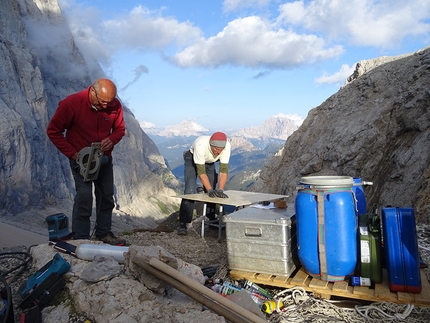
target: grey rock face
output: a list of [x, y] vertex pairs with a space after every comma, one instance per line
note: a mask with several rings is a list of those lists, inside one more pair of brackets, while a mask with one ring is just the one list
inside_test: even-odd
[[407, 207], [414, 207], [418, 221], [430, 222], [430, 90], [430, 46], [412, 54], [398, 57], [384, 57], [373, 60], [360, 62], [345, 86], [319, 106], [311, 110], [301, 127], [288, 138], [282, 150], [265, 164], [260, 176], [253, 188], [254, 191], [282, 194], [288, 194], [292, 202], [296, 194], [296, 187], [302, 176], [319, 175], [338, 175], [359, 177], [374, 184], [364, 187], [368, 208], [375, 204], [379, 206], [389, 205]]
[[[0, 216], [11, 218], [31, 209], [33, 217], [42, 217], [53, 213], [54, 208], [71, 216], [71, 205], [74, 194], [74, 186], [67, 158], [59, 152], [46, 136], [46, 127], [57, 107], [59, 101], [69, 94], [82, 90], [91, 84], [93, 80], [104, 75], [96, 62], [86, 62], [79, 50], [75, 45], [71, 34], [62, 17], [60, 9], [56, 0], [5, 0], [0, 2], [0, 108], [2, 115], [0, 122], [0, 131], [2, 138], [0, 149]], [[117, 213], [124, 222], [132, 222], [136, 220], [140, 226], [154, 227], [157, 220], [163, 219], [174, 210], [172, 206], [180, 201], [172, 198], [176, 193], [165, 185], [163, 181], [174, 187], [174, 177], [167, 168], [162, 157], [152, 140], [143, 132], [133, 114], [125, 106], [125, 118], [127, 134], [113, 151], [116, 191]], [[160, 205], [164, 205], [165, 211], [161, 211]], [[45, 212], [49, 207], [51, 213]]]

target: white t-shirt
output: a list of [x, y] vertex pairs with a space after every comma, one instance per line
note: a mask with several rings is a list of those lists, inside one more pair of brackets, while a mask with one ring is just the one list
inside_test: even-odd
[[194, 164], [201, 164], [217, 162], [219, 159], [220, 163], [227, 164], [229, 163], [229, 161], [231, 150], [231, 146], [229, 141], [227, 138], [226, 146], [218, 156], [214, 156], [211, 150], [209, 142], [210, 140], [210, 136], [201, 136], [196, 139], [190, 148], [190, 152], [193, 154]]

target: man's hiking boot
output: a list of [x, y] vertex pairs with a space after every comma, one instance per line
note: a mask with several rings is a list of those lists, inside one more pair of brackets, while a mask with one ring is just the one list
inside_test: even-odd
[[187, 235], [187, 227], [185, 223], [180, 223], [180, 224], [177, 231], [178, 235]]
[[105, 236], [100, 238], [99, 236], [98, 240], [103, 242], [104, 243], [116, 246], [125, 246], [126, 244], [126, 240], [118, 238], [111, 232], [110, 232]]

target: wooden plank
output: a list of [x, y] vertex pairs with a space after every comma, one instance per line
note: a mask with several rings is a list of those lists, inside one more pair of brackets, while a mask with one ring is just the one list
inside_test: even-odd
[[415, 298], [414, 294], [403, 292], [397, 292], [397, 299], [402, 303], [406, 303], [413, 304], [415, 302]]
[[310, 288], [314, 288], [323, 291], [321, 290], [325, 290], [329, 289], [329, 282], [320, 280], [315, 278], [313, 278], [310, 283], [309, 286]]
[[278, 286], [284, 286], [282, 285], [287, 284], [287, 282], [289, 278], [290, 277], [282, 276], [275, 276], [273, 279], [273, 283]]
[[375, 298], [379, 299], [382, 301], [390, 301], [393, 299], [397, 298], [396, 294], [393, 292], [391, 292], [386, 282], [384, 282], [380, 284], [375, 284], [375, 295], [374, 293]]
[[415, 295], [415, 298], [414, 303], [421, 306], [430, 307], [430, 298], [427, 292], [427, 295], [419, 294]]
[[252, 273], [247, 271], [231, 270], [229, 275], [230, 275], [231, 278], [235, 280], [245, 279], [252, 280], [255, 278], [256, 273]]
[[356, 295], [362, 296], [364, 298], [369, 299], [373, 298], [375, 294], [375, 290], [365, 286], [354, 286], [353, 290], [353, 294]]
[[349, 289], [349, 285], [347, 281], [336, 281], [338, 282], [334, 282], [332, 290], [335, 292], [343, 293], [347, 294], [352, 293], [352, 288], [350, 291]]
[[272, 279], [273, 275], [267, 274], [259, 274], [255, 276], [255, 280], [256, 279], [258, 283], [262, 283], [267, 284], [272, 282]]
[[296, 274], [290, 281], [290, 284], [302, 286], [305, 286], [305, 283], [309, 275], [302, 269], [300, 269]]
[[388, 284], [387, 275], [387, 273], [385, 269], [383, 269], [383, 278], [381, 283], [379, 284], [375, 284], [375, 296], [376, 298], [381, 300], [382, 301], [390, 301], [397, 298], [396, 294], [390, 291]]

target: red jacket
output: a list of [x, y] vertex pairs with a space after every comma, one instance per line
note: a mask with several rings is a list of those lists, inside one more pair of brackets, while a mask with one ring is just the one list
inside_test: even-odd
[[[70, 158], [77, 152], [83, 148], [89, 146], [94, 142], [99, 142], [108, 136], [114, 145], [118, 143], [125, 134], [125, 128], [122, 105], [119, 100], [115, 98], [114, 104], [100, 111], [93, 108], [88, 97], [91, 86], [84, 90], [70, 95], [60, 102], [56, 111], [48, 125], [47, 130], [47, 135], [56, 147], [66, 156]], [[104, 152], [104, 154], [110, 157], [113, 149]]]

